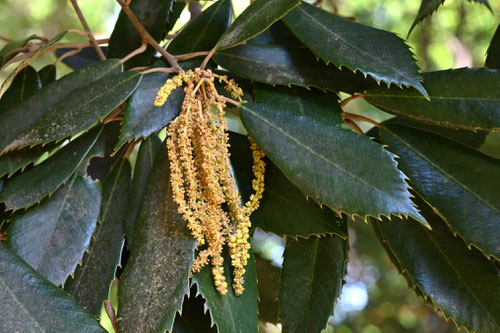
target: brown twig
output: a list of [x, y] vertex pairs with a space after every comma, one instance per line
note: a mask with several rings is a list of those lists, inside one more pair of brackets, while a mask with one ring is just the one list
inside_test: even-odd
[[120, 115], [124, 108], [124, 103], [123, 103], [114, 110], [107, 116], [103, 119], [103, 123], [106, 124], [113, 121], [120, 120], [122, 119], [122, 116]]
[[199, 51], [201, 52], [196, 52], [184, 54], [179, 55], [175, 56], [178, 61], [183, 61], [196, 57], [209, 55], [210, 51]]
[[171, 67], [167, 68], [163, 67], [164, 68], [160, 67], [161, 68], [153, 68], [142, 71], [143, 74], [147, 74], [156, 72], [171, 73], [176, 73], [179, 71], [175, 68]]
[[175, 39], [173, 38], [177, 37], [178, 34], [174, 33], [176, 34], [167, 34], [165, 38], [165, 39], [170, 40]]
[[136, 145], [142, 141], [141, 139], [136, 139], [129, 143], [128, 147], [125, 150], [122, 156], [122, 158], [128, 158], [133, 151]]
[[76, 49], [69, 51], [65, 53], [58, 58], [54, 64], [55, 65], [56, 65], [64, 59], [68, 57], [79, 53], [80, 51], [81, 53], [82, 48], [76, 48]]
[[10, 43], [13, 42], [9, 39], [2, 36], [0, 36], [0, 40], [4, 41], [5, 42]]
[[364, 133], [358, 125], [353, 121], [349, 119], [344, 119], [344, 123], [349, 126], [353, 128], [356, 132], [362, 135], [364, 135]]
[[131, 0], [117, 0], [121, 7], [123, 11], [128, 17], [131, 22], [139, 33], [144, 41], [151, 45], [155, 50], [159, 52], [176, 71], [180, 72], [182, 69], [179, 65], [176, 58], [160, 46], [144, 27], [135, 15], [131, 10], [129, 6]]
[[130, 53], [124, 57], [120, 60], [121, 63], [125, 63], [125, 62], [133, 57], [146, 51], [147, 47], [147, 43], [143, 41], [140, 47]]
[[200, 67], [201, 70], [204, 70], [206, 66], [211, 58], [215, 53], [218, 50], [215, 48], [213, 48], [207, 55], [202, 63]]
[[221, 96], [224, 100], [227, 103], [232, 104], [238, 107], [241, 103], [230, 98], [223, 96]]
[[0, 241], [4, 241], [7, 240], [7, 234], [5, 233], [0, 233]]
[[355, 121], [361, 121], [369, 123], [377, 127], [378, 127], [382, 126], [377, 122], [371, 119], [364, 116], [346, 112], [343, 112], [342, 114], [342, 118], [345, 122], [346, 120]]
[[86, 31], [82, 31], [77, 29], [67, 29], [68, 33], [73, 33], [86, 37], [88, 37], [88, 33]]
[[88, 25], [82, 12], [81, 11], [77, 2], [77, 0], [71, 0], [71, 2], [79, 19], [83, 26], [85, 30], [86, 31], [91, 43], [95, 49], [98, 56], [100, 60], [105, 60], [106, 58], [95, 38]]
[[118, 327], [116, 318], [115, 311], [110, 301], [109, 300], [105, 300], [104, 302], [104, 306], [106, 313], [108, 316], [111, 322], [115, 333], [119, 332], [118, 331]]
[[365, 94], [361, 93], [360, 94], [354, 95], [351, 96], [347, 98], [340, 102], [340, 107], [343, 107], [353, 100], [360, 98], [366, 97], [365, 96]]
[[194, 20], [195, 18], [201, 14], [202, 10], [202, 6], [200, 3], [196, 2], [189, 2], [188, 9], [190, 13], [190, 21]]

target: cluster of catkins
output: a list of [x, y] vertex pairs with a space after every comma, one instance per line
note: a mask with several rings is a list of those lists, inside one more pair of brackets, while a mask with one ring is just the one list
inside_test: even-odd
[[251, 139], [254, 163], [253, 168], [255, 176], [252, 184], [255, 192], [247, 203], [243, 205], [231, 171], [229, 159], [228, 125], [224, 114], [227, 98], [218, 94], [214, 84], [216, 79], [226, 84], [225, 88], [233, 98], [242, 102], [243, 91], [231, 80], [224, 76], [198, 69], [183, 72], [168, 80], [160, 90], [154, 104], [158, 106], [163, 105], [172, 91], [185, 83], [185, 96], [180, 114], [168, 127], [167, 143], [173, 193], [173, 197], [193, 236], [197, 241], [199, 251], [192, 268], [192, 273], [196, 273], [209, 262], [212, 264], [212, 272], [217, 290], [224, 295], [227, 291], [227, 283], [225, 279], [223, 264], [223, 246], [228, 244], [233, 270], [233, 287], [236, 295], [240, 295], [243, 291], [245, 267], [249, 256], [249, 245], [250, 214], [258, 207], [264, 187], [264, 173], [265, 169], [264, 154]]

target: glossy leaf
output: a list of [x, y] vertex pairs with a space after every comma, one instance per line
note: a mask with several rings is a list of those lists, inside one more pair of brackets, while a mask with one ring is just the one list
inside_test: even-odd
[[114, 278], [116, 269], [120, 263], [123, 241], [123, 221], [125, 217], [131, 177], [131, 167], [127, 159], [123, 159], [106, 178], [103, 184], [102, 201], [99, 216], [99, 220], [90, 245], [83, 258], [82, 265], [77, 267], [73, 278], [68, 279], [64, 287], [80, 304], [84, 305], [87, 310], [96, 315], [100, 314], [103, 301], [108, 298], [108, 292], [109, 286]]
[[500, 69], [500, 25], [499, 25], [496, 30], [487, 50], [487, 57], [485, 63], [485, 67], [494, 68]]
[[208, 51], [212, 49], [220, 37], [231, 23], [232, 11], [231, 0], [220, 0], [206, 9], [192, 21], [188, 23], [172, 41], [169, 45], [167, 51], [173, 54], [178, 54], [189, 53], [197, 51]]
[[500, 180], [493, 175], [500, 174], [500, 161], [430, 133], [423, 132], [401, 126], [387, 126], [381, 129], [381, 139], [384, 144], [388, 145], [388, 149], [400, 157], [399, 167], [410, 179], [410, 185], [427, 202], [439, 212], [449, 226], [451, 230], [463, 237], [468, 244], [473, 244], [484, 252], [488, 257], [493, 256], [500, 259], [500, 245], [498, 241], [500, 234], [500, 197], [496, 194], [500, 184]]
[[56, 285], [63, 285], [68, 276], [73, 273], [77, 265], [81, 260], [84, 252], [88, 247], [96, 226], [101, 198], [100, 184], [94, 182], [88, 178], [76, 174], [53, 195], [36, 206], [24, 212], [15, 215], [9, 229], [9, 235], [7, 243], [16, 253], [41, 274]]
[[[13, 140], [31, 127], [38, 120], [59, 102], [64, 101], [64, 97], [80, 88], [90, 84], [109, 74], [117, 73], [122, 71], [122, 66], [118, 60], [107, 60], [96, 64], [82, 70], [73, 72], [54, 82], [48, 85], [36, 94], [9, 108], [2, 113], [2, 120], [0, 123], [0, 131], [2, 134], [0, 137], [0, 151], [10, 144]], [[84, 98], [80, 95], [80, 99]]]
[[186, 2], [173, 1], [172, 8], [168, 16], [166, 27], [166, 29], [165, 29], [167, 33], [171, 32], [172, 30], [186, 6]]
[[6, 62], [16, 56], [19, 52], [18, 53], [14, 53], [11, 51], [25, 47], [30, 40], [32, 40], [35, 35], [34, 35], [29, 36], [29, 37], [14, 41], [10, 42], [3, 47], [0, 51], [0, 66], [4, 65]]
[[255, 0], [237, 18], [225, 33], [221, 36], [216, 45], [216, 49], [222, 49], [232, 47], [245, 42], [268, 28], [275, 22], [283, 17], [291, 10], [300, 4], [300, 0]]
[[336, 211], [363, 217], [394, 214], [414, 216], [423, 223], [425, 222], [411, 202], [404, 174], [399, 171], [393, 154], [386, 151], [379, 145], [368, 138], [342, 128], [341, 111], [335, 95], [294, 90], [275, 91], [268, 89], [256, 94], [256, 99], [259, 103], [247, 103], [240, 105], [239, 110], [243, 124], [253, 138], [288, 179], [303, 191], [306, 195]]
[[475, 68], [464, 68], [460, 69], [423, 73], [424, 85], [430, 97], [430, 103], [414, 89], [400, 89], [396, 87], [388, 89], [378, 88], [367, 91], [365, 99], [371, 104], [384, 111], [420, 122], [446, 127], [473, 130], [483, 129], [488, 130], [500, 127], [500, 71], [491, 69]]
[[50, 83], [51, 83], [56, 80], [56, 74], [57, 74], [56, 70], [56, 66], [52, 64], [49, 64], [38, 71], [38, 75], [40, 79], [41, 86], [43, 87]]
[[307, 88], [312, 87], [317, 87], [324, 90], [341, 91], [350, 93], [361, 92], [371, 87], [376, 86], [376, 82], [370, 79], [366, 80], [361, 73], [355, 74], [347, 69], [340, 70], [332, 65], [327, 65], [316, 60], [311, 52], [306, 47], [286, 47], [271, 45], [262, 45], [248, 44], [217, 52], [213, 58], [217, 64], [223, 67], [232, 73], [245, 78], [271, 85], [280, 85], [289, 86], [294, 85]]
[[[158, 43], [165, 35], [165, 28], [170, 10], [172, 5], [173, 0], [132, 0], [130, 4], [130, 9], [135, 15], [143, 26]], [[118, 19], [111, 35], [107, 51], [107, 58], [122, 58], [142, 45], [142, 38], [125, 13], [121, 10]], [[147, 50], [141, 54], [137, 55], [127, 62], [127, 67], [143, 66], [148, 63], [155, 50], [149, 45]]]
[[433, 14], [433, 12], [437, 11], [438, 7], [442, 5], [445, 1], [446, 0], [421, 0], [421, 3], [418, 12], [417, 16], [412, 24], [408, 34], [409, 36], [410, 34], [417, 24], [427, 17]]
[[24, 69], [20, 71], [13, 81], [9, 88], [0, 99], [0, 116], [4, 117], [7, 109], [18, 103], [37, 92], [40, 87], [39, 84], [39, 77], [36, 71], [33, 67], [29, 66]]
[[355, 72], [359, 71], [374, 78], [379, 83], [384, 81], [387, 85], [408, 86], [415, 87], [423, 96], [427, 97], [427, 93], [420, 82], [417, 65], [409, 48], [402, 39], [393, 33], [368, 26], [334, 15], [307, 3], [303, 3], [286, 16], [283, 21], [302, 42], [310, 48], [313, 53], [327, 63], [331, 62], [339, 67], [345, 67]]
[[236, 296], [231, 286], [231, 277], [230, 258], [227, 251], [224, 256], [224, 273], [228, 282], [228, 293], [222, 296], [215, 288], [210, 265], [206, 266], [198, 273], [193, 278], [193, 282], [197, 284], [198, 292], [206, 299], [205, 307], [209, 312], [212, 319], [212, 323], [216, 325], [219, 332], [246, 333], [250, 333], [257, 332], [258, 320], [258, 300], [257, 279], [254, 256], [252, 250], [249, 251], [250, 256], [246, 268], [244, 290], [241, 296]]
[[156, 158], [162, 146], [162, 142], [156, 135], [152, 135], [147, 140], [143, 140], [139, 149], [135, 165], [132, 186], [127, 206], [127, 212], [124, 227], [124, 232], [127, 237], [127, 242], [129, 249], [132, 245], [140, 208], [143, 203], [145, 193]]
[[42, 55], [56, 43], [64, 37], [66, 33], [66, 30], [50, 40], [42, 47], [20, 62], [16, 68], [11, 72], [7, 78], [2, 84], [0, 91], [0, 95], [1, 97], [8, 88], [18, 73], [22, 70], [28, 66]]
[[[329, 318], [333, 313], [334, 305], [340, 293], [346, 271], [347, 261], [348, 242], [336, 236], [317, 237], [313, 236], [307, 239], [294, 240], [287, 237], [282, 271], [279, 297], [280, 315], [284, 332], [319, 332], [326, 327]], [[343, 230], [347, 230], [345, 224]]]
[[415, 288], [418, 294], [423, 295], [438, 309], [442, 310], [447, 317], [451, 317], [458, 326], [464, 326], [470, 331], [485, 333], [499, 332], [500, 326], [500, 319], [498, 315], [498, 294], [500, 290], [500, 281], [498, 277], [498, 265], [488, 260], [476, 250], [469, 250], [461, 239], [455, 237], [442, 220], [427, 206], [420, 199], [418, 203], [431, 226], [432, 230], [424, 228], [413, 221], [396, 218], [391, 221], [385, 219], [381, 222], [373, 222], [373, 226], [390, 256], [409, 281], [410, 287]]
[[181, 215], [177, 214], [177, 207], [172, 198], [169, 175], [169, 166], [165, 147], [161, 150], [151, 175], [140, 213], [129, 260], [120, 281], [118, 313], [120, 329], [123, 332], [150, 332], [155, 331], [162, 332], [172, 329], [176, 313], [181, 310], [184, 295], [189, 292], [189, 273], [194, 257], [196, 242], [191, 236]]
[[0, 326], [4, 332], [64, 332], [106, 332], [99, 324], [95, 318], [66, 293], [48, 281], [27, 264], [4, 244], [0, 243], [0, 296], [2, 300], [0, 304]]
[[[101, 61], [94, 47], [91, 46], [80, 49], [82, 50], [76, 54], [66, 57], [61, 61], [69, 67], [74, 70], [79, 70], [94, 64]], [[61, 48], [55, 50], [56, 56], [60, 57], [68, 52], [74, 51], [76, 49], [68, 48]], [[100, 47], [105, 55], [107, 51], [107, 46], [102, 46]]]
[[[348, 236], [338, 225], [338, 216], [326, 207], [322, 208], [311, 200], [307, 200], [303, 193], [288, 180], [272, 162], [266, 159], [265, 188], [259, 207], [251, 216], [252, 225], [268, 232], [272, 232], [281, 236], [287, 235], [293, 237], [300, 236], [306, 238], [310, 235], [318, 235], [335, 234], [344, 238]], [[252, 168], [253, 160], [249, 140], [241, 135], [231, 133], [230, 139], [231, 147], [231, 159], [240, 188], [245, 187], [251, 190], [253, 175]]]
[[148, 137], [153, 133], [159, 131], [170, 123], [180, 113], [182, 102], [184, 98], [184, 93], [181, 87], [172, 92], [164, 105], [160, 107], [153, 106], [154, 101], [159, 90], [172, 75], [164, 73], [151, 73], [144, 76], [137, 88], [130, 98], [123, 111], [124, 115], [120, 137], [115, 149], [116, 152], [124, 143], [143, 137]]
[[23, 171], [22, 170], [32, 163], [36, 164], [44, 153], [48, 153], [54, 150], [59, 145], [55, 144], [50, 144], [43, 146], [38, 146], [31, 148], [26, 148], [18, 150], [13, 151], [0, 156], [0, 178], [6, 175], [9, 177], [19, 170]]
[[47, 196], [52, 194], [63, 184], [69, 179], [86, 158], [89, 152], [96, 143], [102, 130], [99, 128], [90, 132], [84, 136], [77, 139], [61, 149], [41, 164], [14, 177], [5, 184], [3, 192], [0, 195], [0, 202], [4, 202], [8, 210], [16, 210], [29, 207], [39, 202]]
[[68, 94], [55, 105], [47, 110], [42, 116], [25, 131], [11, 142], [4, 148], [4, 152], [10, 150], [27, 146], [59, 140], [83, 131], [87, 131], [101, 121], [112, 111], [127, 99], [134, 92], [142, 77], [141, 73], [133, 71], [130, 71], [107, 76], [80, 89], [74, 91]]

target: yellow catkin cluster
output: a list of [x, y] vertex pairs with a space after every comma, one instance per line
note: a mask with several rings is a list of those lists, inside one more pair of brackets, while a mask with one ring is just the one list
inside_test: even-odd
[[216, 79], [226, 84], [225, 88], [233, 98], [242, 102], [243, 91], [236, 83], [225, 76], [216, 75], [209, 70], [197, 70], [183, 72], [166, 82], [159, 92], [154, 104], [158, 106], [163, 105], [173, 90], [185, 84], [185, 96], [180, 115], [169, 125], [167, 143], [169, 154], [171, 178], [174, 199], [193, 236], [197, 240], [199, 251], [192, 268], [192, 273], [198, 272], [208, 263], [212, 263], [212, 272], [217, 290], [224, 295], [227, 291], [227, 283], [225, 279], [222, 254], [224, 246], [228, 244], [233, 270], [233, 287], [236, 295], [240, 295], [243, 291], [245, 267], [249, 256], [249, 231], [251, 226], [249, 216], [258, 207], [264, 188], [264, 173], [265, 169], [264, 154], [251, 139], [251, 145], [254, 160], [253, 171], [255, 175], [252, 185], [255, 192], [247, 203], [243, 205], [232, 174], [229, 160], [228, 125], [224, 114], [227, 98], [218, 94], [214, 84]]

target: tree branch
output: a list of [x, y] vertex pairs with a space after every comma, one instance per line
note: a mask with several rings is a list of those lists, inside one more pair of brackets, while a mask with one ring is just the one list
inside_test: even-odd
[[144, 27], [129, 7], [130, 0], [117, 0], [121, 7], [123, 11], [127, 16], [141, 36], [143, 40], [149, 44], [164, 57], [171, 66], [178, 72], [182, 71], [182, 69], [179, 65], [176, 58], [160, 46]]
[[83, 14], [80, 9], [78, 5], [77, 0], [71, 0], [71, 2], [84, 28], [87, 33], [91, 43], [95, 49], [98, 56], [100, 60], [105, 60], [106, 58], [95, 38], [88, 25], [85, 19]]

